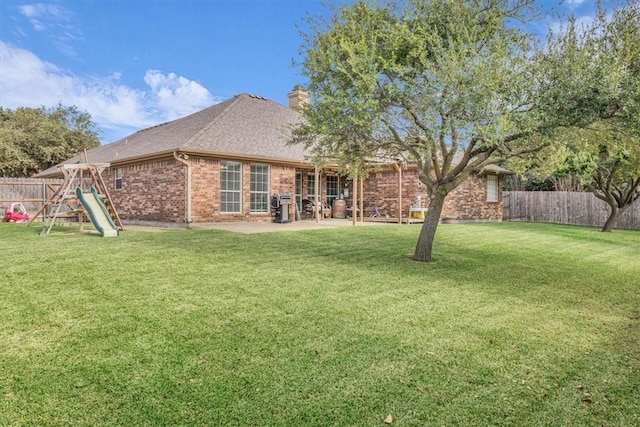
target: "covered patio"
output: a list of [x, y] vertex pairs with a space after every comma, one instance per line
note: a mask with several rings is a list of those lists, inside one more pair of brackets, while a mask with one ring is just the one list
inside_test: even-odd
[[[300, 197], [304, 193], [302, 179], [296, 178], [296, 220], [310, 219], [317, 223], [331, 219], [349, 219], [352, 224], [368, 222], [405, 224], [423, 223], [427, 208], [421, 201], [427, 199], [426, 195], [418, 194], [418, 189], [409, 195], [405, 195], [406, 191], [404, 188], [407, 184], [403, 173], [407, 168], [407, 164], [399, 161], [389, 162], [371, 162], [366, 173], [349, 177], [345, 176], [339, 169], [335, 162], [327, 161], [314, 167], [313, 172], [308, 172], [306, 190], [306, 201]], [[387, 178], [385, 186], [392, 197], [377, 194], [366, 186], [367, 178], [374, 177], [382, 173], [396, 175], [393, 183]], [[382, 211], [380, 201], [384, 198], [386, 207]], [[420, 185], [416, 183], [415, 188], [420, 189]], [[307, 209], [307, 200], [311, 206]], [[330, 187], [329, 176], [332, 180]]]

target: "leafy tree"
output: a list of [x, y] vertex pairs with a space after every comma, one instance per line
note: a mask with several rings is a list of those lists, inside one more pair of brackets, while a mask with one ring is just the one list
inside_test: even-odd
[[640, 108], [640, 3], [631, 1], [628, 5], [614, 10], [609, 19], [600, 2], [595, 20], [589, 24], [577, 25], [575, 17], [571, 17], [567, 25], [556, 32], [550, 31], [546, 50], [539, 53], [540, 85], [536, 99], [536, 106], [540, 111], [558, 118], [558, 126], [587, 128], [597, 122], [607, 122], [606, 127], [640, 136]]
[[555, 86], [555, 77], [571, 77], [564, 61], [554, 55], [562, 50], [562, 40], [555, 40], [548, 51], [535, 52], [531, 35], [525, 33], [513, 19], [525, 20], [532, 15], [533, 0], [408, 0], [400, 6], [390, 3], [381, 7], [361, 2], [335, 9], [329, 19], [313, 21], [310, 33], [305, 35], [303, 68], [314, 101], [305, 111], [307, 123], [298, 130], [296, 139], [320, 154], [332, 154], [348, 161], [355, 156], [401, 157], [418, 165], [420, 179], [430, 194], [429, 209], [416, 246], [414, 258], [420, 261], [431, 261], [433, 241], [446, 196], [472, 174], [480, 172], [486, 166], [537, 151], [550, 142], [546, 136], [559, 126], [585, 126], [599, 119], [612, 118], [618, 99], [611, 93], [593, 93], [592, 81], [571, 80], [572, 87]]
[[638, 140], [634, 140], [616, 132], [606, 131], [589, 136], [601, 142], [591, 142], [588, 147], [595, 151], [587, 154], [587, 162], [582, 164], [585, 169], [591, 167], [589, 179], [587, 181], [587, 187], [594, 195], [608, 204], [610, 208], [610, 214], [603, 227], [602, 232], [610, 232], [615, 226], [619, 218], [627, 208], [640, 198], [640, 144]]
[[[576, 175], [589, 191], [609, 205], [611, 212], [601, 231], [611, 231], [624, 211], [640, 197], [640, 3], [630, 3], [625, 7], [614, 10], [610, 17], [600, 8], [595, 20], [587, 25], [577, 26], [575, 19], [571, 19], [566, 27], [555, 34], [551, 33], [548, 42], [549, 47], [542, 61], [545, 70], [543, 74], [547, 88], [540, 93], [539, 104], [549, 114], [566, 118], [552, 134], [547, 135], [548, 143], [532, 162], [521, 163], [518, 167], [534, 171], [541, 177]], [[558, 102], [572, 96], [573, 102]]]
[[525, 167], [528, 174], [550, 180], [566, 176], [576, 177], [584, 188], [609, 205], [609, 215], [603, 226], [602, 232], [610, 232], [626, 209], [640, 198], [640, 141], [630, 135], [602, 125], [594, 124], [584, 129], [572, 127], [557, 132], [554, 138], [555, 144], [550, 144], [537, 155], [535, 160], [527, 160], [519, 165], [513, 164], [513, 169]]
[[523, 16], [530, 1], [490, 1], [434, 0], [430, 1], [409, 1], [403, 10], [392, 4], [380, 7], [361, 2], [336, 10], [329, 22], [317, 22], [305, 40], [306, 59], [302, 63], [314, 101], [306, 111], [308, 123], [297, 131], [297, 137], [318, 153], [331, 153], [349, 161], [355, 156], [401, 157], [418, 165], [420, 179], [425, 185], [432, 200], [416, 246], [414, 258], [421, 261], [431, 261], [432, 245], [445, 197], [471, 174], [479, 172], [486, 166], [529, 151], [534, 147], [533, 131], [539, 123], [522, 108], [528, 104], [531, 79], [529, 75], [530, 45], [528, 36], [505, 22], [512, 17]]
[[99, 145], [99, 141], [96, 127], [88, 113], [79, 111], [75, 106], [65, 107], [59, 105], [54, 108], [18, 108], [13, 110], [0, 107], [0, 176], [17, 177], [28, 177], [63, 161], [71, 157], [84, 149], [92, 148]]

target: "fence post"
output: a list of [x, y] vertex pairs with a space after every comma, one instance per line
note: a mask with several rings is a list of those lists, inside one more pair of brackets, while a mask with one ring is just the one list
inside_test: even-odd
[[504, 192], [503, 195], [503, 221], [508, 221], [511, 219], [510, 208], [510, 192]]

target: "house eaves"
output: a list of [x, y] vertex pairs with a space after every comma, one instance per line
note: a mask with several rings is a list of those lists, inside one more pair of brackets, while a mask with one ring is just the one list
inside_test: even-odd
[[255, 155], [246, 155], [224, 152], [216, 152], [199, 150], [195, 150], [188, 148], [177, 149], [177, 152], [195, 156], [225, 160], [231, 160], [249, 162], [256, 162], [281, 165], [286, 166], [306, 168], [310, 168], [311, 164], [303, 160], [292, 159], [276, 157]]
[[[159, 124], [136, 132], [115, 142], [97, 147], [88, 151], [88, 162], [109, 163], [116, 166], [165, 158], [178, 151], [202, 156], [305, 166], [305, 151], [303, 147], [288, 145], [291, 129], [301, 122], [302, 118], [298, 112], [262, 97], [246, 94], [242, 94], [200, 111], [173, 121]], [[38, 177], [60, 176], [56, 165], [36, 175]], [[76, 156], [63, 163], [77, 163], [80, 156]]]
[[[108, 163], [110, 168], [116, 168], [143, 162], [149, 162], [173, 159], [173, 154], [178, 153], [185, 154], [189, 156], [235, 161], [274, 164], [284, 166], [307, 169], [311, 169], [312, 165], [308, 162], [273, 157], [240, 155], [231, 153], [217, 152], [207, 152], [207, 151], [179, 148], [175, 150], [169, 150], [148, 155], [135, 156], [120, 160], [116, 160]], [[56, 166], [40, 173], [35, 176], [39, 178], [51, 178], [62, 177], [63, 175]], [[64, 164], [78, 163], [74, 158]]]

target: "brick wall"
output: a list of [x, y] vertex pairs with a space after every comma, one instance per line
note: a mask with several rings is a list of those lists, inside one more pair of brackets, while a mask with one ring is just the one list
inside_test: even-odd
[[[501, 181], [499, 185], [499, 201], [495, 203], [486, 202], [487, 197], [486, 178], [479, 176], [472, 176], [453, 191], [447, 196], [441, 218], [469, 219], [478, 220], [502, 220], [502, 198]], [[398, 173], [392, 169], [387, 168], [377, 171], [371, 172], [364, 182], [364, 215], [369, 217], [375, 205], [381, 214], [394, 218], [398, 218]], [[411, 206], [415, 203], [419, 203], [421, 207], [428, 207], [429, 199], [426, 187], [419, 181], [417, 171], [411, 169], [402, 171], [402, 213], [405, 218]], [[353, 181], [342, 178], [340, 192], [348, 189], [347, 205], [352, 207], [353, 187]], [[322, 199], [325, 200], [326, 196], [325, 185], [323, 185]], [[306, 177], [305, 179], [305, 193], [306, 195]]]
[[278, 192], [288, 192], [293, 196], [295, 192], [295, 177], [296, 169], [292, 167], [271, 165], [270, 169], [271, 177], [271, 181], [270, 185], [272, 194]]
[[[375, 205], [382, 215], [387, 215], [398, 218], [398, 174], [395, 170], [386, 169], [384, 170], [371, 173], [365, 180], [364, 185], [364, 204], [365, 216], [369, 215]], [[407, 216], [409, 209], [419, 198], [422, 207], [427, 207], [429, 200], [426, 189], [419, 181], [416, 172], [409, 170], [402, 170], [402, 210], [403, 216]], [[353, 194], [351, 181], [349, 181], [349, 190], [350, 198]], [[351, 198], [347, 202], [351, 206]]]
[[185, 180], [186, 168], [175, 160], [167, 160], [142, 163], [120, 167], [122, 174], [122, 188], [117, 190], [114, 187], [114, 168], [105, 170], [103, 177], [110, 193], [111, 197], [121, 219], [125, 221], [129, 220], [175, 222], [185, 222], [186, 203], [185, 190]]
[[[187, 168], [182, 164], [172, 159], [161, 161], [149, 162], [121, 167], [122, 173], [122, 189], [114, 190], [114, 170], [110, 169], [104, 172], [103, 176], [108, 187], [115, 206], [122, 220], [127, 221], [149, 221], [186, 223], [186, 179]], [[250, 213], [250, 162], [242, 162], [242, 213], [234, 214], [220, 213], [220, 160], [190, 156], [188, 160], [192, 169], [191, 183], [192, 191], [192, 222], [196, 222], [271, 221], [271, 213]], [[295, 190], [295, 168], [286, 166], [270, 165], [270, 195], [276, 192], [288, 192], [293, 194]], [[290, 215], [294, 214], [293, 206]]]
[[[122, 189], [114, 190], [114, 169], [107, 169], [103, 175], [121, 219], [125, 221], [152, 221], [186, 223], [186, 167], [174, 159], [160, 161], [147, 162], [122, 167]], [[192, 222], [196, 222], [271, 221], [271, 213], [250, 213], [250, 162], [242, 162], [242, 184], [243, 190], [242, 213], [232, 214], [220, 214], [220, 160], [191, 156], [188, 161], [192, 169]], [[494, 220], [502, 219], [502, 190], [499, 189], [499, 203], [486, 203], [487, 191], [485, 177], [472, 176], [446, 197], [442, 218]], [[398, 174], [391, 169], [373, 172], [364, 182], [365, 216], [369, 215], [374, 204], [384, 216], [398, 217]], [[405, 217], [411, 205], [421, 198], [421, 207], [427, 207], [429, 199], [425, 188], [419, 181], [415, 170], [404, 170], [402, 174], [402, 212]], [[295, 179], [296, 169], [288, 166], [270, 165], [270, 195], [277, 192], [295, 193]], [[341, 178], [340, 192], [348, 189], [347, 205], [351, 206], [351, 198], [353, 194], [352, 181]], [[302, 172], [303, 198], [307, 195], [307, 170]], [[321, 199], [326, 201], [326, 178], [321, 173], [322, 187]], [[295, 208], [291, 206], [291, 217]]]
[[[446, 218], [484, 220], [502, 220], [502, 191], [499, 184], [499, 202], [489, 204], [486, 200], [487, 196], [486, 179], [479, 176], [473, 176], [465, 181], [447, 196], [441, 217]], [[392, 217], [398, 217], [397, 203], [398, 199], [398, 173], [392, 170], [384, 170], [372, 173], [364, 182], [364, 194], [365, 216], [369, 215], [373, 205], [377, 206], [379, 211]], [[425, 186], [419, 182], [416, 170], [402, 170], [402, 210], [403, 216], [407, 216], [409, 209], [413, 203], [417, 202], [419, 197], [421, 207], [428, 207], [429, 199]], [[351, 181], [349, 181], [349, 190], [352, 195]]]
[[[272, 216], [271, 212], [263, 213], [251, 213], [250, 208], [250, 168], [251, 162], [242, 162], [242, 213], [220, 213], [220, 160], [189, 157], [189, 161], [192, 166], [192, 221], [196, 223], [201, 222], [265, 221], [270, 221]], [[277, 165], [269, 165], [270, 173], [270, 196], [277, 192], [288, 192], [293, 195], [295, 188], [295, 168]], [[295, 212], [292, 206], [291, 215]]]
[[219, 186], [220, 174], [220, 163], [218, 159], [197, 158], [192, 156], [189, 160], [192, 168], [192, 176], [191, 180], [192, 194], [192, 222], [196, 223], [201, 222], [213, 222], [213, 212], [219, 212], [220, 208]]
[[498, 190], [498, 202], [487, 202], [487, 182], [485, 177], [472, 175], [453, 191], [447, 195], [441, 216], [443, 218], [448, 218], [464, 220], [502, 220], [502, 199], [501, 180], [499, 181]]

